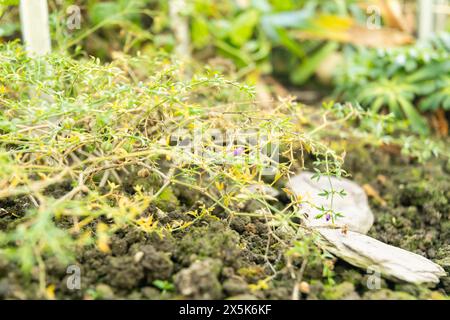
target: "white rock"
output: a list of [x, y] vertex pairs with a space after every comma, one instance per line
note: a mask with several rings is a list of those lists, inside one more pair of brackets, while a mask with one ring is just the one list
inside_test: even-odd
[[254, 184], [245, 188], [246, 193], [255, 193], [263, 195], [265, 198], [274, 199], [279, 195], [279, 191], [269, 185], [263, 184]]
[[139, 251], [135, 254], [134, 259], [134, 261], [137, 263], [139, 263], [142, 259], [144, 256], [144, 252], [140, 251]]
[[446, 274], [443, 268], [431, 261], [421, 256], [402, 249], [384, 243], [365, 235], [355, 232], [350, 231], [343, 233], [341, 229], [331, 228], [319, 227], [314, 229], [322, 235], [322, 244], [329, 252], [355, 266], [359, 267], [365, 270], [369, 268], [380, 271], [381, 275], [389, 279], [398, 281], [399, 280], [417, 284], [426, 283], [439, 283], [439, 277], [445, 276]]
[[[341, 178], [330, 177], [333, 189], [337, 191], [344, 189], [347, 195], [343, 197], [335, 193], [333, 201], [333, 211], [343, 214], [343, 217], [338, 217], [334, 223], [338, 226], [342, 226], [347, 225], [348, 229], [354, 231], [365, 234], [369, 231], [374, 221], [374, 216], [369, 206], [367, 196], [362, 188], [355, 183], [347, 179]], [[318, 219], [314, 218], [322, 212], [316, 208], [322, 206], [326, 209], [330, 209], [330, 200], [318, 195], [325, 190], [330, 190], [328, 178], [324, 176], [318, 181], [310, 179], [314, 174], [310, 172], [304, 172], [290, 179], [288, 186], [293, 192], [314, 205], [305, 204], [305, 209], [309, 216], [306, 222], [309, 227], [327, 226], [331, 224], [331, 221], [327, 222], [325, 217]]]

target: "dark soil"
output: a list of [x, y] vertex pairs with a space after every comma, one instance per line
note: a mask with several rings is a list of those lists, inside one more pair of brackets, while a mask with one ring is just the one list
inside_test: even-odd
[[[154, 234], [143, 234], [131, 229], [118, 232], [111, 241], [111, 254], [100, 253], [96, 248], [85, 248], [76, 253], [77, 260], [74, 264], [81, 268], [81, 290], [71, 290], [67, 289], [67, 266], [59, 264], [54, 256], [46, 260], [47, 284], [54, 285], [56, 298], [67, 299], [106, 299], [117, 298], [140, 299], [181, 299], [185, 298], [204, 299], [291, 299], [295, 283], [290, 273], [300, 270], [302, 259], [287, 262], [285, 247], [269, 233], [266, 221], [260, 218], [236, 217], [231, 220], [209, 217], [197, 222], [186, 230], [161, 236]], [[371, 197], [370, 201], [376, 220], [370, 235], [385, 242], [420, 254], [442, 265], [448, 273], [450, 266], [450, 220], [450, 167], [447, 162], [435, 161], [422, 165], [406, 158], [379, 151], [375, 152], [355, 151], [347, 154], [347, 167], [359, 184], [369, 184], [380, 196]], [[337, 259], [334, 265], [334, 285], [322, 276], [322, 265], [313, 261], [307, 264], [303, 275], [300, 299], [434, 299], [445, 298], [450, 291], [450, 277], [441, 278], [441, 283], [434, 287], [400, 284], [383, 280], [381, 290], [368, 290], [366, 283], [368, 274]], [[21, 274], [16, 266], [0, 257], [0, 298], [22, 299], [39, 297], [37, 273], [27, 278]], [[23, 202], [11, 200], [0, 202], [0, 230], [4, 230], [24, 213]], [[163, 219], [188, 219], [177, 209]], [[183, 199], [183, 190], [176, 190], [177, 199]], [[280, 239], [289, 239], [289, 234], [276, 234]], [[17, 214], [13, 217], [5, 212]]]

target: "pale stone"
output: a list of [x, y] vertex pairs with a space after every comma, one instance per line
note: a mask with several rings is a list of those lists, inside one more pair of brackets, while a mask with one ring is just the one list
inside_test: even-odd
[[135, 254], [134, 259], [134, 261], [137, 263], [139, 263], [142, 259], [144, 256], [144, 252], [140, 251], [139, 251]]
[[404, 281], [417, 284], [426, 283], [439, 283], [439, 277], [447, 275], [442, 267], [431, 261], [417, 254], [384, 243], [360, 233], [350, 231], [344, 232], [340, 229], [332, 228], [319, 227], [314, 229], [322, 236], [322, 244], [329, 252], [355, 266], [367, 270], [377, 271], [386, 278], [397, 281]]
[[253, 184], [245, 188], [245, 193], [258, 194], [263, 195], [266, 199], [275, 200], [277, 200], [275, 198], [279, 195], [279, 191], [276, 189], [268, 185], [264, 184]]
[[[347, 195], [343, 197], [337, 194], [334, 195], [332, 211], [341, 213], [344, 217], [337, 217], [334, 225], [343, 227], [345, 224], [350, 230], [365, 234], [369, 231], [374, 221], [374, 216], [369, 206], [367, 196], [362, 188], [357, 184], [347, 179], [342, 178], [330, 177], [332, 186], [335, 191], [345, 190]], [[327, 226], [331, 225], [331, 221], [327, 221], [325, 216], [318, 219], [315, 217], [322, 212], [316, 208], [322, 206], [326, 209], [330, 209], [330, 199], [319, 195], [325, 190], [330, 191], [330, 186], [327, 176], [322, 176], [319, 181], [311, 179], [314, 174], [310, 172], [304, 172], [290, 179], [288, 186], [295, 194], [302, 197], [302, 199], [310, 203], [304, 203], [303, 207], [308, 216], [305, 222], [308, 226], [312, 227]]]

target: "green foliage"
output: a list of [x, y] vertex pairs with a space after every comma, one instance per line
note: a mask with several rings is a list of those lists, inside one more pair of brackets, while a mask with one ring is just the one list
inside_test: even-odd
[[20, 0], [1, 0], [0, 2], [0, 6], [18, 6]]
[[302, 232], [301, 240], [295, 241], [293, 245], [286, 253], [288, 259], [302, 259], [302, 269], [309, 267], [313, 268], [319, 265], [322, 269], [322, 276], [327, 279], [329, 284], [333, 284], [335, 283], [333, 278], [334, 274], [334, 258], [329, 252], [320, 249], [320, 236], [315, 233], [308, 234]]
[[155, 280], [154, 282], [153, 280], [153, 285], [159, 289], [163, 292], [169, 291], [173, 291], [175, 290], [175, 286], [171, 282], [164, 280]]
[[88, 9], [90, 21], [95, 25], [101, 24], [107, 22], [111, 24], [118, 23], [122, 21], [130, 21], [136, 23], [140, 22], [139, 18], [139, 14], [145, 6], [148, 1], [140, 0], [124, 1], [126, 0], [120, 0], [118, 1], [96, 2], [92, 2]]
[[398, 118], [407, 118], [414, 131], [425, 135], [428, 131], [428, 126], [425, 119], [420, 115], [419, 111], [431, 111], [441, 108], [445, 110], [450, 110], [450, 97], [449, 93], [450, 73], [450, 39], [448, 34], [443, 34], [442, 36], [424, 44], [420, 44], [410, 47], [383, 50], [379, 49], [359, 49], [346, 57], [346, 62], [339, 71], [335, 81], [337, 87], [337, 91], [343, 99], [350, 101], [357, 101], [363, 106], [377, 112], [386, 108]]
[[191, 36], [195, 50], [200, 51], [215, 48], [217, 53], [233, 60], [238, 67], [242, 68], [241, 75], [256, 71], [264, 73], [281, 70], [272, 58], [273, 51], [280, 49], [285, 50], [288, 56], [283, 58], [290, 63], [288, 75], [293, 83], [303, 84], [312, 76], [322, 61], [340, 47], [335, 43], [322, 45], [322, 41], [298, 41], [291, 32], [315, 30], [317, 26], [316, 21], [322, 14], [333, 14], [343, 16], [348, 16], [359, 9], [353, 1], [345, 1], [325, 3], [321, 1], [268, 1], [264, 0], [252, 1], [241, 5], [233, 1], [214, 1], [194, 0], [186, 13], [191, 19]]
[[[219, 55], [232, 60], [239, 69], [239, 76], [275, 72], [280, 73], [287, 72], [287, 76], [296, 84], [303, 84], [312, 77], [319, 65], [330, 54], [341, 48], [336, 43], [328, 44], [321, 40], [297, 40], [295, 33], [301, 31], [320, 31], [325, 34], [333, 32], [335, 26], [331, 19], [321, 19], [325, 17], [363, 19], [365, 13], [357, 4], [357, 0], [333, 1], [302, 1], [290, 0], [276, 1], [261, 0], [242, 3], [232, 0], [217, 1], [213, 0], [187, 0], [181, 14], [187, 18], [190, 43], [195, 55], [205, 58]], [[161, 50], [172, 52], [177, 42], [171, 24], [169, 1], [142, 0], [122, 1], [101, 1], [91, 0], [58, 2], [50, 0], [51, 28], [57, 49], [68, 50], [78, 54], [80, 46], [84, 48], [89, 54], [104, 59], [111, 59], [114, 51], [121, 47], [128, 54], [143, 52], [152, 54]], [[66, 9], [73, 3], [83, 8], [81, 30], [68, 30], [66, 24], [67, 18]], [[279, 54], [283, 56], [281, 60], [289, 66], [278, 63]]]
[[12, 232], [0, 234], [0, 246], [3, 247], [7, 246], [7, 249], [3, 252], [7, 258], [16, 261], [20, 265], [23, 272], [28, 274], [32, 271], [32, 267], [38, 263], [42, 263], [42, 257], [49, 254], [58, 258], [63, 263], [69, 263], [73, 258], [70, 254], [74, 247], [74, 242], [67, 232], [56, 226], [53, 220], [54, 216], [59, 214], [63, 207], [53, 206], [52, 201], [47, 204], [42, 205], [37, 209], [32, 209], [25, 218], [27, 222], [20, 224]]

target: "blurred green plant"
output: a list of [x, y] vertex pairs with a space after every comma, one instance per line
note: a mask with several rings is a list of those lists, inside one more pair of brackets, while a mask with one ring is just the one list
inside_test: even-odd
[[[195, 55], [202, 58], [220, 56], [230, 59], [238, 66], [238, 77], [257, 74], [277, 73], [286, 74], [292, 83], [302, 85], [313, 76], [315, 71], [328, 56], [342, 47], [336, 42], [319, 39], [297, 40], [296, 32], [301, 31], [331, 35], [335, 30], [347, 26], [353, 20], [365, 22], [365, 13], [356, 0], [341, 0], [327, 1], [311, 0], [307, 1], [291, 0], [222, 0], [186, 0], [186, 5], [181, 14], [187, 18], [190, 35], [190, 45]], [[52, 37], [57, 51], [79, 53], [83, 50], [89, 54], [104, 59], [111, 59], [115, 51], [121, 51], [131, 55], [139, 51], [149, 54], [162, 50], [172, 52], [176, 46], [176, 42], [169, 14], [171, 2], [167, 0], [134, 0], [124, 1], [75, 0], [63, 1], [49, 0]], [[0, 34], [19, 37], [17, 10], [15, 9], [3, 21]], [[80, 29], [68, 28], [67, 23], [71, 17], [67, 10], [74, 4], [80, 8], [81, 18]]]
[[[192, 0], [186, 13], [191, 19], [191, 35], [193, 48], [200, 52], [213, 49], [219, 54], [232, 60], [240, 69], [240, 76], [256, 71], [260, 73], [285, 72], [293, 84], [303, 84], [310, 78], [321, 63], [332, 53], [338, 50], [338, 43], [318, 40], [312, 40], [298, 41], [290, 31], [315, 31], [319, 29], [325, 32], [331, 32], [336, 23], [348, 23], [344, 18], [357, 12], [362, 13], [361, 8], [356, 5], [356, 1], [317, 1], [277, 0], [229, 1]], [[322, 19], [326, 16], [334, 19]]]
[[12, 9], [18, 6], [20, 0], [10, 0], [8, 1], [0, 1], [0, 39], [7, 38], [12, 36], [20, 30], [20, 22], [15, 17], [14, 13], [11, 14]]
[[347, 53], [346, 60], [339, 69], [335, 78], [336, 90], [341, 99], [360, 103], [363, 107], [368, 108], [375, 112], [380, 112], [385, 108], [399, 119], [406, 118], [415, 132], [422, 134], [426, 134], [430, 131], [425, 118], [421, 116], [420, 111], [434, 111], [440, 108], [450, 111], [450, 34], [444, 34], [426, 43], [419, 43], [413, 46], [389, 49], [366, 49], [360, 48]]

